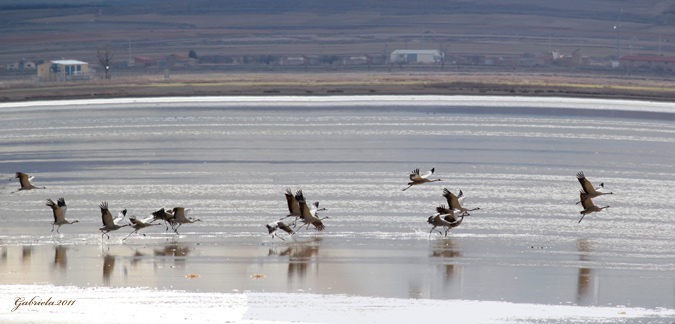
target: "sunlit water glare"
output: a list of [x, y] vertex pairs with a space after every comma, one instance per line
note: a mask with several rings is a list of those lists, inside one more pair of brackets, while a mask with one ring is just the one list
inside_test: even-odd
[[[470, 98], [434, 97], [425, 99], [378, 103], [361, 98], [334, 101], [285, 98], [278, 103], [248, 98], [173, 100], [148, 99], [0, 105], [0, 239], [2, 254], [0, 284], [35, 283], [82, 286], [152, 287], [217, 292], [243, 291], [339, 293], [380, 297], [483, 300], [576, 305], [625, 305], [653, 308], [675, 308], [675, 208], [671, 202], [675, 185], [675, 125], [672, 120], [675, 107], [669, 104], [616, 101], [595, 102], [603, 109], [592, 109], [594, 100], [558, 101], [551, 99], [532, 101], [483, 98], [472, 104]], [[115, 215], [122, 208], [141, 218], [162, 207], [185, 206], [200, 222], [181, 226], [179, 236], [158, 225], [122, 241], [131, 230], [112, 231], [110, 240], [100, 238], [100, 202], [107, 201]], [[302, 189], [306, 197], [326, 208], [325, 231], [303, 230], [285, 241], [270, 238], [263, 226], [286, 215], [285, 188]], [[445, 200], [441, 189], [467, 194], [466, 207], [481, 207], [443, 238], [425, 222]], [[595, 205], [611, 207], [580, 219], [578, 170], [595, 185], [603, 184], [615, 194], [594, 198]], [[64, 197], [68, 204], [67, 218], [80, 223], [61, 227], [61, 235], [50, 232], [52, 215], [44, 200]], [[409, 172], [417, 168], [426, 171], [434, 167], [440, 181], [405, 189]], [[15, 192], [19, 185], [13, 175], [17, 170], [36, 176], [33, 184], [47, 189]], [[200, 273], [200, 280], [177, 280], [188, 273]], [[265, 273], [267, 280], [250, 281], [252, 273]], [[645, 118], [616, 117], [616, 111]]]

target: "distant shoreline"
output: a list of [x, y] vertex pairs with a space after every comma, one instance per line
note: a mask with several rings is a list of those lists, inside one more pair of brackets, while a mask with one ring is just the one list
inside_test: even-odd
[[669, 80], [653, 80], [624, 78], [605, 79], [589, 76], [565, 76], [533, 74], [491, 74], [443, 75], [431, 73], [404, 74], [351, 73], [319, 74], [285, 73], [174, 75], [169, 79], [157, 77], [135, 77], [106, 80], [59, 82], [5, 82], [0, 85], [0, 102], [41, 101], [50, 100], [140, 97], [227, 96], [331, 96], [354, 95], [447, 95], [553, 97], [621, 99], [675, 102], [675, 84]]
[[270, 110], [335, 110], [414, 111], [424, 113], [451, 113], [527, 115], [610, 118], [648, 119], [666, 121], [675, 121], [675, 102], [597, 98], [501, 96], [451, 95], [350, 95], [332, 96], [278, 95], [276, 96], [189, 96], [68, 99], [47, 101], [0, 102], [0, 112], [7, 113], [16, 112], [74, 110], [125, 109], [184, 109], [199, 108], [204, 109], [247, 110], [252, 109], [261, 111]]

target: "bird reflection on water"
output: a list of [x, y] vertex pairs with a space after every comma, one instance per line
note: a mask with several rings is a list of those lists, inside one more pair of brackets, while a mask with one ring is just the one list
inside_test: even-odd
[[190, 248], [182, 244], [172, 242], [167, 244], [161, 249], [154, 249], [154, 256], [169, 257], [173, 257], [175, 261], [184, 261], [190, 251]]
[[53, 269], [55, 270], [62, 271], [66, 271], [67, 269], [67, 256], [66, 258], [67, 247], [62, 245], [58, 245], [54, 247], [54, 256]]
[[33, 246], [23, 246], [22, 249], [22, 266], [26, 267], [30, 267], [31, 263], [33, 248]]
[[444, 269], [444, 283], [448, 283], [452, 278], [456, 271], [458, 271], [461, 267], [455, 264], [454, 263], [453, 258], [458, 258], [462, 256], [461, 250], [458, 243], [452, 239], [444, 239], [442, 240], [432, 241], [431, 249], [432, 249], [430, 257], [435, 258], [440, 258], [441, 264], [440, 264]]
[[131, 258], [130, 263], [130, 267], [135, 268], [138, 264], [142, 260], [147, 256], [141, 252], [137, 249], [134, 250], [134, 254]]
[[107, 253], [104, 257], [103, 270], [103, 284], [106, 286], [110, 286], [110, 278], [115, 266], [115, 256], [108, 254]]
[[[175, 242], [171, 242], [164, 245], [163, 248], [154, 250], [154, 254], [156, 262], [173, 261], [175, 267], [180, 267], [184, 265], [190, 252], [190, 248], [183, 244]], [[155, 262], [155, 267], [159, 266]]]
[[[584, 267], [580, 267], [578, 271], [576, 305], [593, 305], [598, 301], [590, 300], [591, 296], [589, 296], [590, 288], [593, 277], [593, 269]], [[576, 241], [579, 254], [580, 261], [587, 262], [591, 261], [588, 255], [591, 250], [591, 245], [589, 241], [585, 239], [580, 239]], [[597, 290], [597, 280], [595, 283]], [[593, 295], [597, 296], [597, 291]]]
[[310, 265], [315, 264], [316, 266], [315, 271], [318, 272], [318, 256], [320, 244], [323, 238], [317, 237], [313, 237], [306, 241], [295, 241], [297, 242], [287, 244], [284, 248], [273, 248], [269, 250], [268, 255], [271, 256], [288, 256], [288, 271], [287, 276], [289, 284], [296, 279], [304, 280], [307, 274]]

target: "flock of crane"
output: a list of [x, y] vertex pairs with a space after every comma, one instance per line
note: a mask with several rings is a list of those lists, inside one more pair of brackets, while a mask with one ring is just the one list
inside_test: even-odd
[[[315, 202], [309, 207], [300, 189], [294, 196], [289, 188], [285, 193], [289, 210], [289, 214], [278, 221], [273, 222], [266, 225], [269, 234], [273, 237], [278, 237], [283, 240], [283, 238], [277, 235], [276, 231], [280, 229], [292, 236], [295, 232], [291, 227], [295, 228], [298, 221], [302, 223], [301, 227], [306, 225], [307, 230], [311, 224], [318, 231], [322, 231], [325, 227], [322, 220], [329, 217], [319, 218], [317, 212], [326, 208], [319, 208], [319, 202]], [[467, 209], [461, 206], [461, 201], [465, 198], [461, 189], [458, 196], [454, 195], [448, 190], [444, 188], [443, 195], [447, 200], [449, 208], [444, 205], [437, 207], [437, 213], [429, 217], [427, 222], [433, 226], [430, 233], [439, 226], [445, 228], [445, 237], [451, 228], [459, 226], [465, 216], [470, 216], [469, 211], [479, 210], [480, 208]], [[410, 175], [411, 181], [408, 188], [403, 189], [404, 191], [412, 186], [428, 182], [441, 181], [440, 179], [430, 180], [428, 178], [433, 172], [434, 169], [420, 176], [418, 168]], [[296, 217], [291, 223], [287, 224], [281, 221], [289, 217]]]
[[[189, 209], [182, 207], [175, 207], [169, 211], [162, 208], [152, 213], [152, 216], [142, 220], [137, 219], [134, 215], [129, 217], [129, 223], [123, 224], [127, 213], [126, 209], [121, 210], [114, 219], [108, 207], [108, 203], [104, 201], [99, 206], [101, 212], [103, 227], [99, 228], [102, 233], [102, 237], [105, 236], [109, 239], [109, 232], [114, 231], [127, 226], [132, 227], [134, 230], [122, 240], [125, 240], [133, 234], [144, 228], [161, 224], [152, 222], [159, 220], [164, 221], [167, 226], [166, 231], [170, 226], [178, 235], [178, 228], [183, 224], [196, 222], [201, 220], [193, 218], [189, 218], [186, 216]], [[65, 219], [67, 206], [64, 198], [59, 198], [55, 204], [52, 199], [48, 199], [46, 203], [52, 210], [54, 220], [52, 223], [52, 233], [56, 225], [56, 231], [60, 234], [59, 230], [62, 225], [74, 224], [79, 220], [69, 221]]]
[[[129, 226], [134, 230], [122, 240], [125, 240], [133, 234], [144, 228], [160, 224], [154, 222], [159, 220], [165, 222], [167, 231], [170, 226], [177, 235], [179, 226], [184, 224], [197, 222], [201, 220], [186, 216], [190, 210], [183, 207], [177, 207], [167, 210], [162, 208], [152, 213], [150, 217], [140, 220], [133, 216], [129, 216], [129, 223], [123, 223], [127, 213], [126, 208], [120, 211], [114, 219], [108, 207], [108, 203], [104, 201], [99, 206], [101, 213], [103, 226], [99, 229], [102, 233], [102, 239], [104, 235], [109, 239], [110, 237], [108, 233]], [[56, 232], [60, 234], [59, 230], [62, 225], [77, 224], [79, 220], [69, 221], [66, 218], [67, 205], [64, 198], [58, 198], [56, 204], [51, 198], [46, 200], [46, 205], [52, 209], [53, 218], [52, 227], [52, 233], [56, 226]], [[36, 187], [30, 182], [33, 177], [21, 172], [16, 172], [15, 177], [19, 179], [20, 187], [17, 191], [36, 189], [45, 189], [45, 187]]]
[[[103, 236], [110, 238], [108, 233], [128, 226], [134, 229], [123, 240], [142, 229], [150, 226], [161, 225], [155, 221], [163, 221], [166, 225], [166, 232], [170, 226], [177, 235], [181, 225], [196, 222], [201, 220], [186, 216], [190, 210], [183, 207], [176, 207], [166, 210], [162, 208], [154, 212], [147, 218], [140, 220], [133, 216], [129, 216], [129, 222], [125, 224], [124, 220], [127, 213], [126, 209], [119, 212], [117, 217], [113, 218], [106, 202], [102, 202], [99, 206], [101, 212], [103, 227], [99, 228]], [[322, 231], [326, 228], [322, 221], [328, 217], [320, 218], [317, 212], [327, 210], [319, 207], [319, 201], [309, 204], [300, 189], [294, 195], [290, 189], [286, 189], [285, 195], [289, 212], [286, 216], [274, 222], [265, 225], [272, 238], [277, 237], [284, 240], [276, 231], [281, 230], [291, 235], [297, 232], [293, 229], [299, 227], [309, 229], [311, 225], [316, 231]], [[447, 236], [449, 230], [460, 225], [466, 216], [471, 216], [470, 212], [481, 209], [477, 208], [468, 209], [462, 206], [465, 196], [461, 189], [457, 196], [444, 187], [442, 196], [446, 198], [447, 206], [443, 204], [437, 207], [434, 215], [428, 217], [427, 221], [432, 227], [429, 233], [430, 237], [435, 229], [439, 234]], [[601, 211], [609, 206], [598, 207], [592, 202], [592, 198], [614, 193], [604, 191], [604, 182], [595, 188], [585, 177], [584, 172], [578, 172], [576, 176], [581, 185], [580, 200], [576, 203], [582, 205], [581, 218], [578, 222], [582, 221], [585, 215]], [[66, 219], [67, 206], [64, 198], [59, 198], [56, 203], [51, 199], [47, 199], [46, 203], [52, 210], [53, 217], [52, 230], [60, 234], [59, 230], [62, 225], [78, 223], [78, 220], [70, 221]], [[410, 181], [404, 191], [414, 186], [430, 182], [442, 181], [439, 179], [430, 179], [436, 169], [432, 169], [421, 175], [419, 169], [412, 171], [409, 176]], [[43, 189], [46, 187], [37, 187], [31, 184], [33, 177], [18, 171], [14, 176], [19, 179], [20, 188], [16, 191], [36, 189]], [[288, 222], [282, 222], [287, 218], [294, 218]], [[444, 233], [436, 228], [445, 229]]]

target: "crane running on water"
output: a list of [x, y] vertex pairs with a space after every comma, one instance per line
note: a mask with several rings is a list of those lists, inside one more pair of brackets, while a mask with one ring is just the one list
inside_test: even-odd
[[[583, 171], [579, 171], [576, 176], [582, 187], [583, 191], [588, 198], [595, 198], [602, 195], [613, 194], [613, 192], [604, 192], [604, 182], [597, 187], [593, 187], [589, 180], [586, 179]], [[576, 203], [577, 205], [583, 201], [580, 201]]]
[[[139, 220], [135, 217], [134, 216], [130, 216], [129, 218], [131, 227], [135, 229], [133, 231], [123, 239], [123, 241], [133, 234], [144, 228], [157, 225], [161, 225], [160, 224], [156, 224], [150, 223], [154, 219], [152, 216], [147, 218], [143, 220]], [[144, 236], [146, 236], [146, 234], [140, 233], [138, 233]]]
[[78, 219], [71, 222], [66, 220], [65, 217], [67, 206], [66, 206], [64, 198], [59, 198], [57, 204], [51, 199], [47, 199], [46, 205], [51, 207], [53, 214], [54, 222], [52, 222], [53, 227], [51, 231], [54, 232], [54, 225], [58, 226], [56, 230], [60, 235], [59, 229], [62, 225], [78, 223]]
[[[461, 224], [465, 216], [469, 216], [463, 213], [457, 217], [455, 215], [455, 211], [446, 207], [444, 204], [436, 208], [437, 213], [429, 217], [427, 221], [429, 224], [434, 225], [430, 231], [430, 236], [434, 229], [439, 226], [445, 228], [445, 237], [449, 231], [449, 230], [458, 226]], [[440, 230], [438, 234], [442, 234]]]
[[601, 211], [606, 208], [608, 208], [611, 206], [607, 206], [599, 207], [594, 204], [589, 196], [585, 194], [583, 190], [581, 191], [580, 192], [580, 201], [584, 209], [579, 213], [582, 215], [578, 223], [580, 223], [583, 219], [586, 214], [588, 214]]
[[300, 217], [301, 213], [300, 207], [298, 202], [292, 192], [290, 188], [287, 188], [284, 194], [286, 198], [289, 211], [289, 214], [287, 215], [283, 218], [282, 219], [289, 217], [296, 217], [296, 218]]
[[45, 187], [37, 187], [33, 185], [32, 185], [30, 181], [34, 179], [34, 177], [24, 173], [20, 172], [16, 172], [15, 174], [15, 178], [18, 178], [20, 183], [20, 188], [15, 191], [29, 190], [34, 189], [45, 189]]
[[174, 217], [173, 211], [169, 210], [165, 210], [165, 208], [162, 208], [152, 213], [153, 219], [150, 221], [153, 222], [157, 220], [165, 221], [166, 229], [164, 230], [168, 231], [169, 225], [172, 225], [171, 221]]
[[411, 172], [409, 176], [410, 182], [408, 182], [408, 187], [405, 188], [401, 191], [404, 191], [415, 185], [423, 184], [424, 183], [430, 182], [443, 181], [440, 179], [434, 179], [432, 180], [428, 178], [435, 172], [435, 168], [433, 168], [429, 171], [423, 174], [420, 174], [420, 172], [419, 168]]
[[[454, 223], [447, 220], [449, 216], [454, 218], [454, 215], [451, 216], [446, 214], [446, 215], [438, 213], [436, 213], [428, 218], [427, 222], [433, 226], [430, 231], [429, 236], [430, 238], [433, 231], [437, 227], [441, 227], [445, 228], [445, 236], [447, 236], [447, 234], [450, 228], [453, 227]], [[439, 229], [439, 234], [443, 234]]]
[[[286, 188], [285, 195], [289, 211], [289, 214], [279, 220], [282, 220], [289, 217], [295, 217], [295, 221], [292, 223], [295, 227], [295, 223], [301, 215], [301, 209], [299, 204], [297, 200], [293, 194], [290, 188]], [[326, 210], [326, 208], [319, 208], [319, 202], [317, 201], [312, 204], [310, 208], [310, 212], [316, 217], [317, 212]]]
[[276, 222], [270, 223], [265, 225], [268, 231], [268, 233], [273, 237], [271, 238], [278, 237], [285, 241], [282, 237], [278, 236], [277, 232], [278, 228], [286, 232], [290, 235], [294, 235], [294, 231], [288, 226], [284, 223], [280, 221]]
[[202, 220], [191, 217], [188, 219], [187, 214], [190, 210], [183, 207], [174, 207], [173, 210], [173, 217], [169, 221], [175, 233], [179, 234], [177, 231], [179, 227], [183, 224], [192, 223]]
[[467, 209], [461, 206], [461, 203], [464, 201], [465, 197], [461, 189], [458, 196], [453, 195], [447, 188], [443, 188], [443, 195], [446, 199], [450, 208], [456, 213], [460, 213], [462, 216], [466, 216], [470, 215], [470, 211], [480, 210], [480, 208]]
[[108, 203], [104, 201], [99, 206], [101, 211], [102, 217], [103, 227], [99, 228], [102, 233], [102, 239], [103, 235], [107, 236], [109, 240], [109, 236], [107, 233], [117, 230], [123, 227], [130, 226], [130, 224], [120, 225], [121, 222], [124, 218], [128, 210], [125, 209], [119, 212], [118, 217], [114, 219], [108, 208]]
[[443, 217], [443, 219], [453, 224], [448, 229], [448, 230], [452, 228], [457, 227], [462, 223], [465, 216], [470, 216], [469, 214], [463, 213], [457, 216], [455, 215], [455, 211], [449, 208], [448, 208], [444, 205], [440, 205], [440, 206], [436, 208], [437, 213], [441, 214]]
[[[294, 198], [298, 201], [301, 212], [301, 215], [299, 216], [300, 220], [303, 224], [303, 226], [306, 225], [308, 230], [309, 225], [313, 225], [317, 230], [317, 231], [321, 231], [325, 229], [325, 227], [321, 219], [317, 216], [315, 212], [313, 213], [308, 206], [304, 197], [302, 193], [302, 190], [298, 190]], [[326, 217], [322, 219], [325, 219], [328, 217]]]

